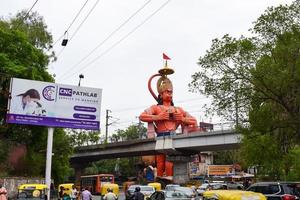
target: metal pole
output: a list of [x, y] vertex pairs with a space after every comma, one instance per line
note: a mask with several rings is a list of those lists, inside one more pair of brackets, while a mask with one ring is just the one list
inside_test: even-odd
[[79, 76], [79, 81], [78, 86], [82, 85], [81, 84], [81, 79], [85, 78], [84, 77], [83, 73], [82, 75], [81, 73]]
[[105, 127], [106, 125], [105, 138], [105, 143], [107, 143], [108, 133], [108, 129], [109, 123], [108, 125], [108, 120], [110, 116], [109, 115], [110, 110], [107, 109], [106, 112], [106, 122]]
[[50, 192], [51, 178], [51, 174], [52, 156], [52, 152], [53, 140], [53, 136], [54, 128], [52, 127], [48, 127], [47, 147], [46, 162], [45, 180], [45, 183], [49, 189], [47, 193], [47, 200], [50, 200]]

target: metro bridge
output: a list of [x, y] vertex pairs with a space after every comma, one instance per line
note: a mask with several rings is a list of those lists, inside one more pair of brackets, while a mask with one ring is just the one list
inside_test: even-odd
[[127, 141], [104, 144], [93, 145], [78, 147], [75, 149], [75, 153], [71, 157], [71, 163], [74, 164], [84, 162], [91, 162], [100, 160], [104, 159], [108, 159], [126, 157], [150, 155], [154, 155], [162, 153], [169, 155], [192, 155], [199, 152], [204, 151], [213, 151], [226, 150], [238, 148], [240, 141], [241, 135], [234, 132], [234, 130], [224, 130], [222, 131], [200, 132], [195, 132], [193, 133], [176, 135], [172, 137], [158, 138], [138, 139]]
[[[189, 156], [204, 151], [214, 151], [234, 149], [238, 148], [241, 140], [241, 134], [236, 133], [234, 129], [230, 129], [228, 130], [224, 130], [205, 132], [196, 132], [185, 134], [180, 134], [170, 137], [163, 137], [143, 139], [139, 139], [127, 141], [104, 144], [85, 146], [76, 148], [74, 155], [71, 158], [71, 163], [74, 167], [77, 174], [76, 177], [80, 176], [82, 169], [90, 162], [106, 159], [148, 155], [154, 155], [163, 153], [167, 155], [167, 159], [174, 163], [174, 177], [178, 178], [177, 184], [187, 179], [187, 162], [191, 161]], [[175, 178], [173, 182], [176, 182]]]

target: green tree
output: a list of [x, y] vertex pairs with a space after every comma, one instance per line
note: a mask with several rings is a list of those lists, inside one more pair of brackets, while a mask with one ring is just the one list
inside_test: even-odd
[[237, 163], [241, 163], [242, 160], [240, 156], [240, 151], [236, 150], [227, 150], [225, 151], [218, 151], [213, 153], [214, 163], [212, 164], [221, 165], [231, 165]]
[[[135, 176], [137, 172], [136, 173], [135, 164], [141, 159], [138, 157], [131, 157], [129, 158], [122, 158], [118, 161], [117, 159], [110, 159], [93, 162], [85, 171], [86, 174], [105, 173], [114, 173], [116, 164], [119, 163], [119, 170], [122, 176], [124, 177]], [[118, 129], [112, 136], [110, 142], [117, 142], [121, 140], [124, 141], [128, 140], [137, 139], [141, 137], [145, 134], [147, 130], [144, 126], [138, 125], [131, 125], [124, 130]]]
[[[123, 141], [127, 140], [136, 139], [140, 138], [145, 137], [147, 130], [144, 126], [138, 125], [131, 125], [125, 130], [117, 130], [117, 134]], [[115, 135], [114, 137], [116, 137]]]
[[136, 176], [137, 172], [136, 173], [135, 165], [139, 160], [139, 158], [137, 157], [133, 157], [129, 158], [120, 158], [120, 160], [116, 159], [110, 159], [102, 160], [95, 162], [92, 163], [89, 167], [85, 169], [85, 174], [89, 175], [94, 174], [107, 173], [111, 174], [115, 174], [116, 173], [115, 168], [118, 163], [119, 167], [119, 172], [122, 177], [127, 177]]
[[212, 97], [213, 101], [211, 110], [230, 120], [236, 120], [236, 115], [239, 122], [249, 122], [245, 124], [239, 123], [239, 130], [245, 135], [241, 145], [243, 154], [245, 158], [245, 163], [262, 167], [262, 173], [266, 172], [274, 178], [286, 178], [295, 167], [289, 158], [299, 144], [300, 138], [300, 92], [299, 88], [300, 68], [300, 58], [299, 54], [300, 44], [300, 1], [295, 1], [290, 5], [284, 5], [269, 8], [257, 19], [252, 30], [253, 36], [248, 38], [242, 36], [237, 39], [226, 35], [220, 39], [213, 39], [211, 47], [204, 56], [199, 59], [201, 70], [193, 75], [190, 85], [191, 90], [205, 94]]
[[92, 145], [98, 144], [100, 139], [100, 132], [96, 131], [85, 130], [81, 129], [79, 130], [71, 129], [67, 131], [69, 135], [72, 139], [72, 145], [75, 146]]
[[[0, 19], [0, 69], [1, 79], [0, 108], [6, 108], [8, 97], [7, 92], [9, 84], [9, 78], [13, 77], [44, 81], [53, 82], [54, 78], [47, 72], [47, 66], [55, 57], [52, 48], [52, 35], [47, 31], [47, 27], [42, 17], [32, 11], [25, 19], [26, 11], [22, 11], [15, 16], [5, 19]], [[44, 127], [25, 125], [4, 124], [6, 110], [1, 110], [0, 115], [0, 135], [1, 147], [8, 147], [6, 151], [1, 148], [0, 152], [1, 164], [0, 168], [5, 168], [8, 175], [44, 176], [47, 138], [47, 129]], [[72, 152], [72, 147], [69, 141], [69, 136], [65, 133], [63, 129], [56, 129], [54, 133], [54, 142], [53, 150], [55, 154], [53, 157], [53, 177], [59, 181], [63, 180], [66, 174], [69, 170], [69, 162], [68, 158]], [[23, 143], [27, 148], [27, 153], [23, 161], [25, 167], [16, 169], [8, 165], [7, 159], [10, 147]]]

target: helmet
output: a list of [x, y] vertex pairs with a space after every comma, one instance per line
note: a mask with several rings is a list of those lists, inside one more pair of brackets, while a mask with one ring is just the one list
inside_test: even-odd
[[173, 88], [171, 80], [166, 77], [167, 76], [162, 76], [157, 82], [157, 90], [159, 94], [161, 94], [165, 91], [169, 89], [173, 90]]
[[137, 192], [138, 192], [142, 189], [140, 187], [136, 187], [135, 190]]

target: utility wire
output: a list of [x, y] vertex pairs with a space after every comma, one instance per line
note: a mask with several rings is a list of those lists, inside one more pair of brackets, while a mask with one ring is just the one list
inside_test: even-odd
[[[28, 17], [28, 16], [31, 11], [38, 1], [39, 0], [36, 0], [29, 10], [23, 18], [22, 22], [23, 21]], [[20, 27], [21, 22], [17, 25], [16, 29], [18, 29], [19, 25]]]
[[61, 40], [71, 27], [79, 15], [82, 11], [83, 9], [86, 5], [89, 0], [86, 0], [85, 2], [77, 13], [76, 15], [66, 30], [65, 33], [60, 36], [53, 44], [53, 46], [59, 41]]
[[82, 67], [82, 68], [78, 70], [73, 73], [69, 74], [65, 79], [67, 79], [73, 76], [79, 72], [85, 69], [95, 62], [96, 61], [102, 57], [110, 51], [120, 43], [128, 37], [133, 33], [140, 27], [144, 24], [150, 19], [158, 12], [170, 2], [172, 0], [167, 0], [164, 4], [160, 6], [157, 10], [150, 15], [143, 21], [137, 26], [133, 29], [127, 34], [119, 40], [116, 42], [105, 51], [101, 54], [98, 56], [93, 60], [86, 65]]
[[65, 47], [64, 45], [63, 47], [59, 52], [56, 57], [58, 58], [62, 53], [64, 51]]
[[73, 24], [83, 9], [86, 5], [89, 0], [86, 0], [82, 7], [80, 9], [78, 13], [76, 14], [75, 18], [74, 18], [69, 26], [66, 31], [67, 32]]
[[[144, 109], [148, 107], [150, 105], [144, 105], [144, 106], [128, 107], [129, 108], [116, 109], [112, 109], [113, 111], [118, 113], [120, 112], [124, 112], [133, 110]], [[184, 103], [194, 101], [204, 99], [208, 99], [205, 97], [200, 97], [198, 98], [187, 99], [183, 100], [175, 101], [175, 104], [180, 103]]]
[[[77, 28], [71, 37], [68, 42], [70, 42], [82, 26], [89, 16], [99, 2], [101, 0], [97, 0], [89, 12], [84, 19]], [[63, 53], [65, 48], [64, 47], [60, 53], [61, 54]], [[58, 56], [57, 57], [58, 59]]]
[[[136, 11], [127, 19], [112, 32], [101, 42], [91, 51], [83, 58], [72, 67], [71, 68], [72, 71], [74, 69], [79, 65], [85, 60], [92, 54], [108, 40], [118, 31], [125, 25], [136, 15], [148, 4], [153, 0], [149, 0], [146, 2]], [[63, 75], [59, 76], [61, 77], [65, 76], [70, 71], [66, 71]]]
[[77, 28], [69, 40], [70, 41], [71, 41], [82, 26], [92, 12], [95, 8], [99, 2], [101, 0], [97, 0], [94, 4], [93, 6], [84, 19], [81, 23]]
[[[112, 125], [112, 126], [117, 127], [124, 126], [124, 124], [131, 124], [138, 123], [138, 120], [134, 119], [128, 119], [127, 117], [127, 120], [125, 119], [118, 121], [113, 124]], [[192, 113], [199, 113], [203, 112], [204, 114], [205, 110], [203, 109], [199, 109], [201, 110], [189, 110], [185, 112]]]
[[59, 41], [63, 38], [65, 34], [62, 34], [53, 44], [52, 46], [55, 46], [58, 41]]

